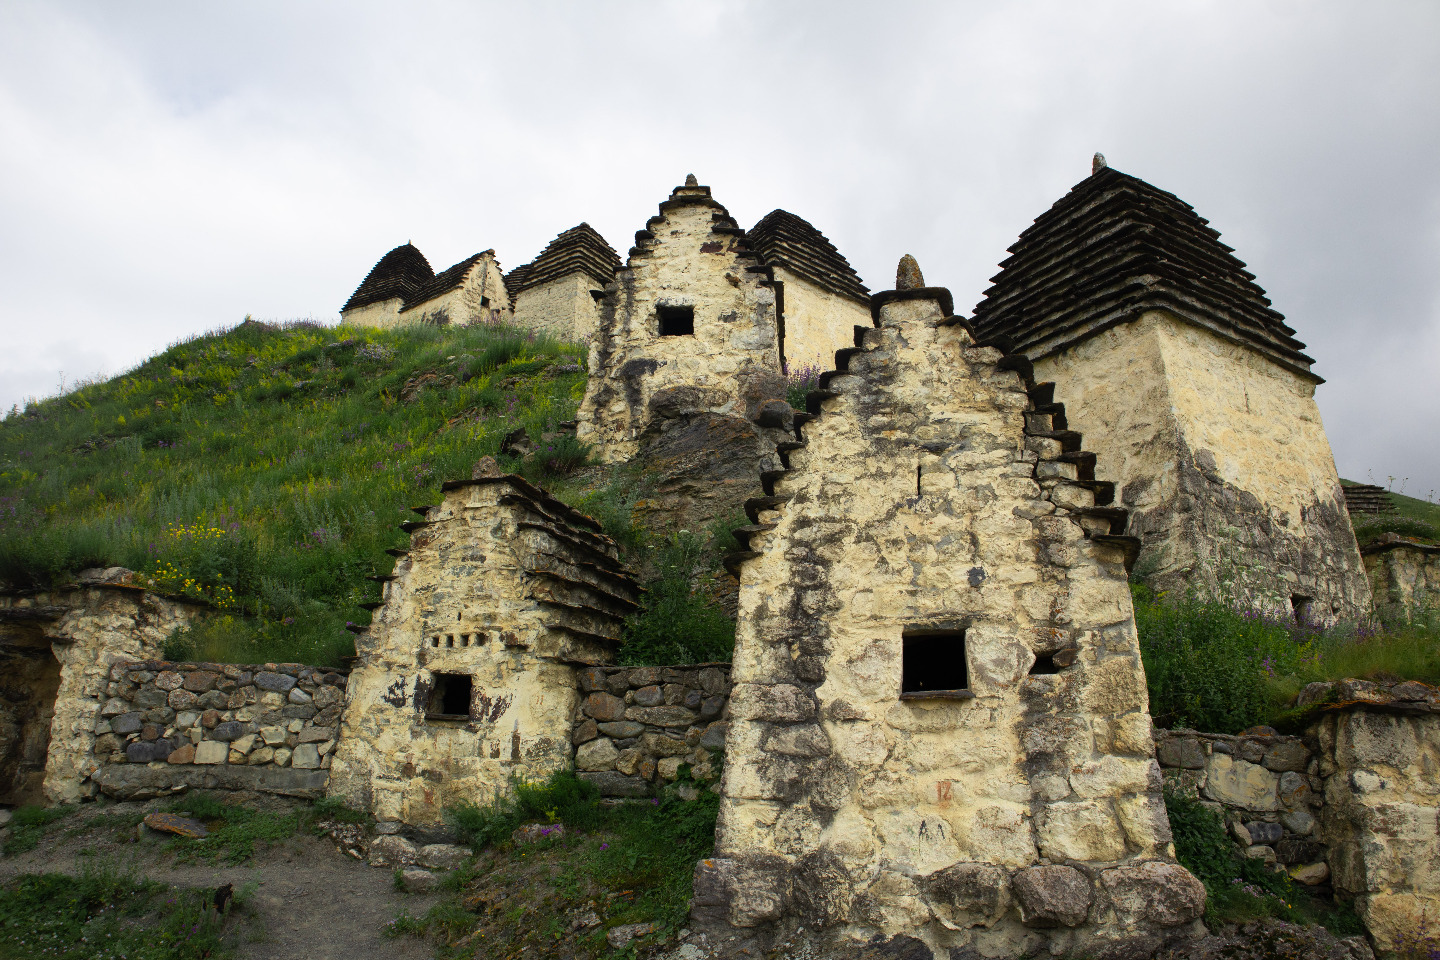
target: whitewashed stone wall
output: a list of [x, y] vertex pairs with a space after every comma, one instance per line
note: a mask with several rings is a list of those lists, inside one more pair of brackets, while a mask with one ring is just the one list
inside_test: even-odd
[[[487, 803], [508, 790], [512, 776], [533, 781], [572, 764], [571, 733], [577, 698], [575, 666], [604, 662], [618, 638], [620, 617], [634, 607], [636, 588], [616, 559], [617, 550], [596, 524], [514, 476], [446, 483], [443, 503], [425, 509], [425, 520], [409, 524], [413, 542], [385, 584], [384, 597], [368, 630], [357, 637], [359, 661], [350, 676], [339, 744], [331, 768], [329, 791], [384, 821], [438, 823], [446, 806], [461, 801]], [[467, 710], [438, 716], [431, 698], [446, 676], [467, 678], [472, 686]]]
[[[594, 445], [605, 462], [626, 461], [635, 455], [641, 433], [656, 417], [650, 402], [669, 388], [686, 388], [698, 411], [738, 417], [754, 417], [765, 400], [785, 399], [784, 382], [780, 372], [775, 292], [771, 280], [745, 242], [744, 233], [721, 205], [711, 198], [708, 186], [678, 186], [638, 236], [627, 263], [603, 299], [589, 360], [590, 377], [578, 417], [578, 437]], [[694, 335], [660, 336], [658, 307], [690, 308], [694, 315]]]
[[[949, 293], [921, 288], [877, 296], [878, 320], [810, 400], [819, 420], [803, 425], [787, 453], [792, 471], [766, 479], [772, 496], [751, 503], [750, 550], [741, 556], [740, 611], [716, 857], [697, 867], [695, 922], [740, 927], [829, 929], [842, 939], [910, 937], [936, 952], [972, 949], [986, 956], [1149, 949], [1190, 926], [1204, 907], [1203, 886], [1173, 861], [1124, 561], [1132, 542], [1112, 532], [1124, 514], [1094, 504], [1093, 458], [1054, 423], [1064, 410], [1033, 404], [1021, 373], [1029, 364], [976, 345], [962, 322], [949, 320]], [[905, 633], [923, 630], [963, 630], [968, 689], [902, 697]], [[1050, 663], [1057, 672], [1030, 675], [1036, 663]]]
[[1138, 569], [1164, 587], [1223, 588], [1262, 607], [1289, 614], [1293, 596], [1311, 599], [1310, 615], [1318, 619], [1359, 619], [1369, 612], [1370, 592], [1314, 394], [1315, 383], [1252, 351], [1161, 311], [1149, 311], [1134, 322], [1112, 328], [1035, 364], [1036, 375], [1056, 383], [1056, 399], [1066, 404], [1068, 417], [1112, 472], [1123, 505], [1132, 511], [1132, 530], [1145, 543]]
[[[487, 251], [469, 268], [462, 283], [453, 289], [396, 313], [393, 323], [430, 323], [462, 325], [508, 321], [511, 315], [511, 305], [505, 286], [502, 273], [492, 251]], [[386, 315], [377, 315], [372, 325], [383, 326]], [[347, 313], [346, 322], [360, 322]]]

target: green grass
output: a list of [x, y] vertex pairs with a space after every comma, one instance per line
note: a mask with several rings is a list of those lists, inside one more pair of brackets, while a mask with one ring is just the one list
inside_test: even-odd
[[1293, 726], [1288, 704], [1306, 683], [1355, 677], [1384, 681], [1415, 680], [1440, 685], [1440, 622], [1434, 615], [1388, 626], [1344, 625], [1322, 629], [1264, 615], [1214, 599], [1157, 596], [1138, 585], [1132, 590], [1152, 716], [1159, 727], [1183, 727], [1232, 734], [1256, 725]]
[[0, 886], [0, 960], [33, 960], [39, 956], [67, 960], [215, 960], [228, 955], [220, 935], [220, 921], [214, 910], [207, 907], [210, 891], [174, 891], [165, 885], [104, 868], [86, 868], [76, 877], [57, 874], [22, 875]]
[[17, 855], [34, 849], [39, 841], [54, 824], [66, 818], [76, 810], [73, 806], [42, 807], [30, 805], [21, 807], [15, 810], [8, 825], [11, 835], [3, 844], [3, 854], [9, 856]]
[[[614, 805], [602, 804], [595, 788], [569, 772], [559, 772], [543, 783], [518, 784], [514, 796], [488, 806], [460, 805], [447, 811], [448, 820], [464, 834], [477, 852], [496, 847], [513, 861], [537, 857], [553, 846], [560, 867], [549, 874], [552, 917], [533, 916], [528, 922], [537, 928], [584, 903], [600, 900], [607, 904], [603, 926], [653, 922], [661, 932], [683, 927], [688, 912], [694, 864], [712, 852], [719, 796], [701, 787], [697, 799], [686, 801], [675, 795]], [[509, 837], [517, 827], [530, 822], [565, 825], [567, 835], [510, 848]], [[507, 869], [499, 860], [489, 868], [492, 876]]]
[[523, 462], [502, 462], [534, 479], [562, 478], [584, 465], [587, 452], [571, 438], [540, 441], [560, 421], [572, 419], [583, 391], [583, 371], [549, 375], [551, 365], [583, 363], [580, 348], [504, 327], [414, 327], [386, 330], [296, 324], [281, 328], [249, 322], [176, 344], [122, 376], [17, 410], [0, 423], [0, 580], [14, 587], [46, 587], [87, 566], [121, 565], [151, 576], [162, 590], [212, 602], [233, 619], [176, 641], [175, 651], [233, 661], [281, 660], [331, 664], [354, 651], [346, 621], [368, 622], [358, 605], [379, 596], [368, 576], [388, 574], [394, 562], [383, 551], [408, 542], [398, 527], [414, 504], [438, 502], [441, 481], [469, 476], [475, 460], [497, 453], [503, 435], [522, 426], [541, 449]]
[[1321, 924], [1341, 938], [1365, 932], [1358, 918], [1348, 907], [1316, 900], [1305, 889], [1258, 859], [1244, 857], [1227, 835], [1221, 816], [1186, 794], [1167, 788], [1164, 795], [1178, 861], [1205, 885], [1207, 893], [1205, 920], [1214, 929], [1215, 925], [1272, 917], [1300, 924]]
[[212, 794], [197, 791], [167, 804], [168, 811], [185, 815], [204, 823], [210, 834], [199, 840], [175, 836], [167, 842], [169, 847], [181, 861], [220, 861], [232, 864], [248, 861], [259, 849], [283, 843], [303, 831], [315, 829], [316, 821], [365, 822], [369, 817], [346, 807], [337, 800], [326, 798], [306, 806], [298, 806], [285, 814], [259, 810], [240, 804], [231, 803]]
[[657, 575], [647, 582], [641, 609], [628, 620], [618, 661], [626, 665], [660, 665], [730, 661], [735, 641], [735, 624], [707, 592], [707, 586], [713, 586], [726, 541], [732, 541], [725, 523], [718, 524], [705, 537], [682, 531], [653, 546], [652, 565]]

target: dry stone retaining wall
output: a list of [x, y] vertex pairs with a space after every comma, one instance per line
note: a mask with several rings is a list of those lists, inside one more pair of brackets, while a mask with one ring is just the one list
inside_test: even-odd
[[[316, 796], [322, 794], [343, 708], [347, 671], [293, 664], [242, 665], [141, 660], [112, 665], [95, 725], [95, 756], [101, 768], [93, 777], [104, 793], [123, 798], [152, 796], [197, 785]], [[245, 774], [225, 768], [245, 768]]]
[[1336, 891], [1352, 900], [1379, 948], [1390, 951], [1440, 926], [1440, 690], [1421, 683], [1380, 684], [1348, 679], [1334, 684], [1312, 684], [1300, 693], [1300, 705], [1328, 704], [1309, 732], [1317, 743], [1318, 773], [1323, 778], [1325, 804], [1320, 815], [1321, 835], [1329, 846], [1329, 861]]
[[1156, 731], [1156, 757], [1167, 779], [1180, 791], [1192, 794], [1223, 814], [1231, 835], [1248, 856], [1284, 865], [1297, 880], [1312, 885], [1324, 883], [1329, 876], [1325, 846], [1319, 832], [1325, 791], [1313, 738], [1264, 734], [1233, 736], [1184, 730]]
[[1362, 555], [1376, 605], [1384, 613], [1415, 614], [1440, 606], [1440, 546], [1408, 541], [1392, 533], [1362, 549]]
[[596, 785], [604, 796], [646, 796], [678, 778], [687, 764], [691, 780], [702, 785], [717, 780], [721, 771], [716, 757], [723, 749], [729, 725], [730, 664], [719, 663], [665, 667], [591, 667], [578, 672], [581, 699], [572, 736], [578, 776]]

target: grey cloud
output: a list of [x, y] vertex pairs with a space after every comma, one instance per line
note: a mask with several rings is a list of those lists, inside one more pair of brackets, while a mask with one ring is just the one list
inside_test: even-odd
[[1440, 485], [1440, 454], [1424, 440], [1440, 423], [1430, 384], [1440, 363], [1440, 116], [1440, 8], [1431, 3], [1018, 4], [676, 3], [641, 4], [281, 3], [230, 5], [10, 3], [0, 9], [0, 319], [9, 347], [0, 368], [3, 407], [100, 365], [117, 372], [176, 339], [243, 317], [332, 316], [376, 258], [395, 243], [411, 239], [439, 266], [492, 246], [508, 267], [530, 259], [557, 231], [588, 219], [621, 251], [672, 186], [693, 170], [746, 224], [780, 205], [816, 222], [876, 288], [888, 285], [900, 253], [915, 253], [931, 281], [950, 286], [961, 309], [976, 303], [1018, 232], [1087, 173], [1092, 151], [1194, 204], [1246, 261], [1317, 358], [1319, 401], [1343, 475], [1411, 478], [1408, 491]]

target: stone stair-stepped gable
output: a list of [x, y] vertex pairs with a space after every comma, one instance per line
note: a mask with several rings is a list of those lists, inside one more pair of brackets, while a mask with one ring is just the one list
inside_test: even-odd
[[595, 522], [514, 475], [445, 483], [443, 503], [416, 509], [424, 518], [403, 525], [413, 539], [384, 583], [384, 599], [375, 605], [372, 623], [357, 635], [358, 661], [352, 673], [341, 738], [331, 770], [330, 793], [374, 814], [381, 822], [436, 823], [446, 805], [460, 801], [485, 802], [506, 793], [514, 776], [533, 781], [572, 764], [571, 731], [578, 705], [576, 667], [607, 663], [620, 637], [622, 618], [636, 607], [639, 588], [620, 562], [616, 547]]
[[1396, 512], [1396, 507], [1388, 492], [1377, 485], [1357, 484], [1343, 487], [1346, 505], [1350, 515], [1371, 515], [1392, 514]]
[[693, 922], [721, 934], [792, 930], [798, 924], [843, 940], [888, 940], [891, 949], [974, 950], [983, 955], [1149, 949], [1189, 931], [1204, 907], [1204, 889], [1171, 855], [1126, 572], [1136, 543], [1124, 534], [1125, 511], [1108, 505], [1112, 493], [1044, 385], [1028, 382], [1029, 362], [978, 343], [942, 288], [923, 288], [916, 269], [910, 287], [874, 297], [874, 327], [862, 327], [797, 419], [796, 440], [781, 447], [788, 467], [765, 475], [766, 496], [747, 505], [753, 525], [738, 532], [747, 549], [728, 558], [742, 585], [716, 857], [697, 866]]

